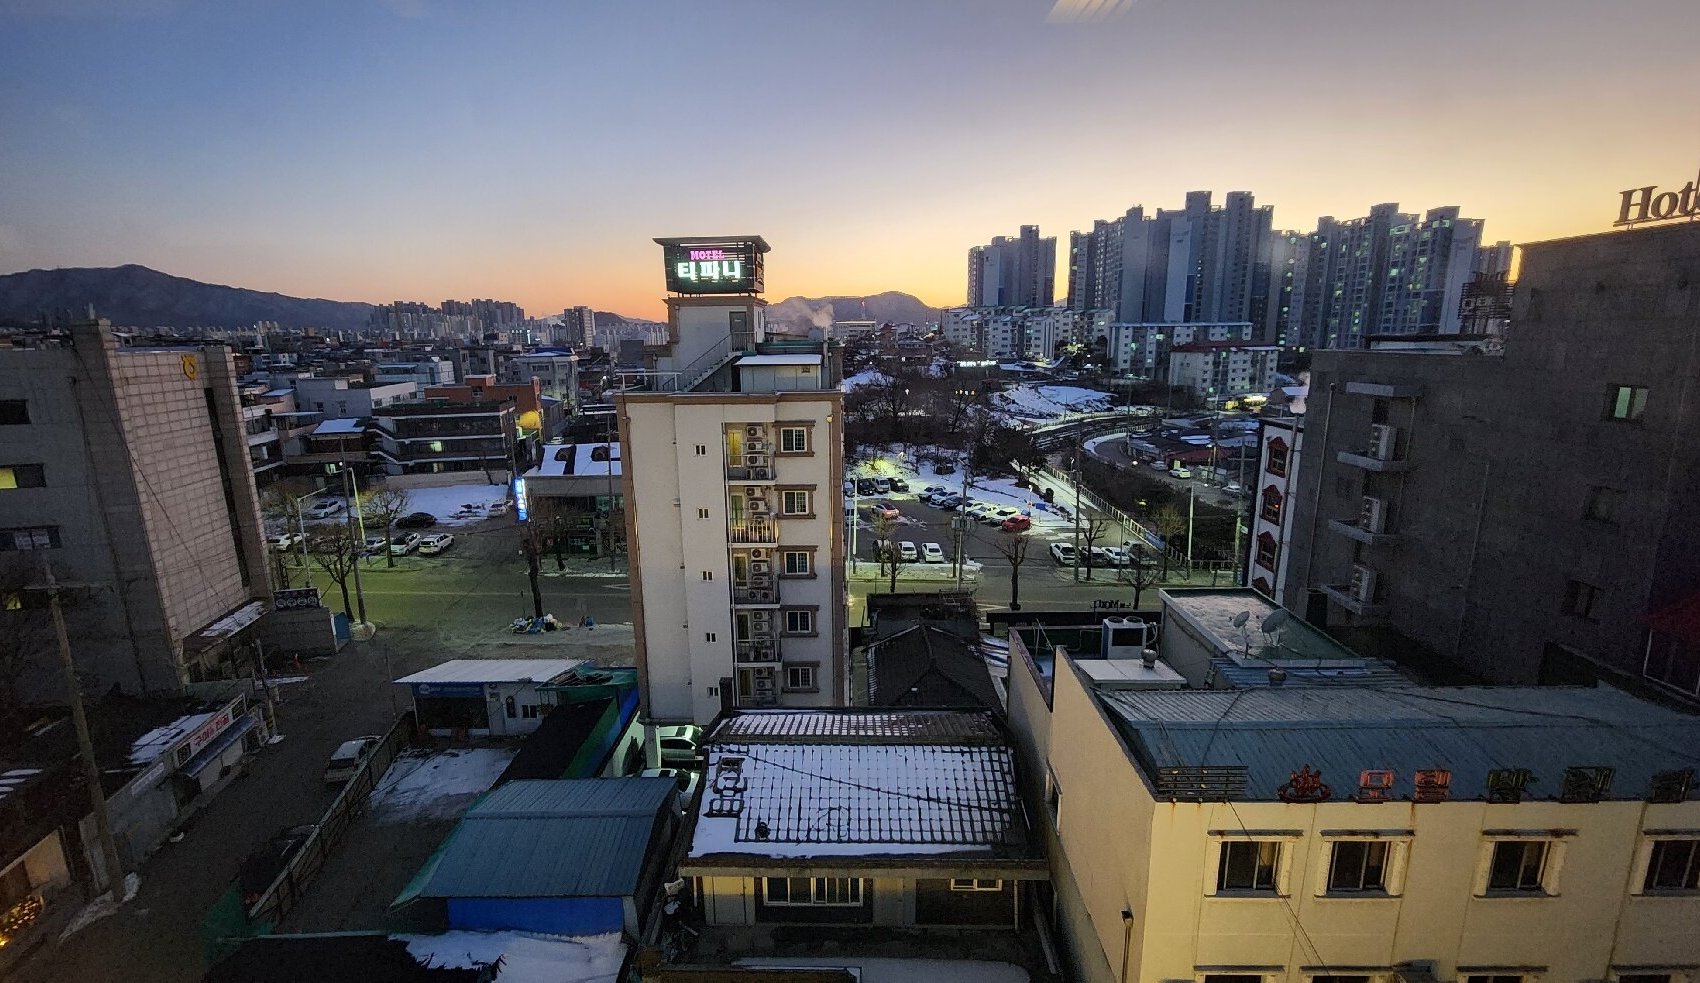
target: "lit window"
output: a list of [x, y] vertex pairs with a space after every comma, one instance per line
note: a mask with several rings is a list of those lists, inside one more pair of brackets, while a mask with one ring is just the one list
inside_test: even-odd
[[39, 464], [18, 464], [20, 465], [0, 466], [0, 490], [24, 488], [39, 488], [45, 486], [44, 467]]
[[1000, 892], [1003, 888], [1003, 881], [999, 879], [972, 879], [952, 878], [950, 882], [950, 890], [958, 892]]
[[1268, 451], [1268, 457], [1266, 469], [1269, 473], [1279, 477], [1287, 476], [1289, 450], [1285, 441], [1278, 437], [1270, 441]]
[[1645, 387], [1615, 385], [1608, 388], [1605, 418], [1626, 421], [1637, 421], [1642, 418], [1647, 404], [1649, 390]]

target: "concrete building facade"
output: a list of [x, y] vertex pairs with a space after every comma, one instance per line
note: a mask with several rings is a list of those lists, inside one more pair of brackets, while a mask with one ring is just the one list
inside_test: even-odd
[[1700, 698], [1700, 639], [1681, 617], [1664, 633], [1651, 628], [1663, 612], [1681, 611], [1700, 589], [1700, 447], [1692, 438], [1700, 424], [1695, 388], [1700, 377], [1700, 301], [1688, 285], [1700, 280], [1700, 226], [1681, 224], [1526, 245], [1510, 332], [1505, 338], [1416, 341], [1383, 350], [1318, 353], [1313, 363], [1303, 466], [1298, 481], [1285, 603], [1317, 622], [1384, 635], [1390, 641], [1497, 682], [1566, 682], [1601, 676], [1642, 681], [1690, 699]]
[[1171, 386], [1184, 388], [1207, 402], [1218, 404], [1223, 400], [1236, 396], [1267, 393], [1273, 384], [1278, 347], [1247, 345], [1229, 341], [1202, 341], [1176, 345], [1170, 350], [1167, 382]]
[[[106, 322], [77, 324], [68, 338], [42, 339], [36, 347], [0, 351], [0, 557], [18, 584], [40, 584], [47, 560], [59, 582], [77, 585], [64, 610], [74, 658], [95, 689], [134, 693], [179, 691], [185, 683], [235, 673], [247, 655], [235, 649], [233, 636], [258, 617], [257, 599], [269, 597], [264, 537], [232, 357], [224, 346], [121, 349]], [[63, 699], [63, 676], [49, 640], [15, 649], [8, 660], [20, 698], [33, 702]], [[0, 625], [38, 612], [0, 610]]]
[[1017, 237], [995, 237], [989, 245], [973, 247], [969, 250], [967, 304], [973, 306], [1018, 307], [1050, 307], [1054, 301], [1056, 261], [1056, 237], [1041, 237], [1037, 225], [1022, 226]]
[[[630, 390], [617, 397], [629, 563], [633, 573], [634, 619], [644, 716], [650, 721], [708, 723], [726, 706], [841, 706], [847, 698], [846, 584], [839, 488], [844, 474], [839, 356], [835, 342], [767, 342], [764, 321], [765, 302], [754, 292], [669, 297], [669, 344], [650, 353], [654, 372], [648, 390]], [[667, 249], [716, 244], [722, 240], [657, 240]], [[756, 257], [768, 249], [757, 236], [737, 243]]]

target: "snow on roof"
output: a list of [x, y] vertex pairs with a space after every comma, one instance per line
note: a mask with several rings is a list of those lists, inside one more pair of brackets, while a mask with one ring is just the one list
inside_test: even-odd
[[726, 719], [709, 736], [712, 742], [736, 742], [756, 740], [776, 742], [853, 743], [906, 744], [948, 742], [973, 743], [1002, 743], [1003, 739], [987, 714], [969, 711], [914, 710], [890, 712], [836, 711], [747, 710]]
[[143, 765], [150, 763], [177, 744], [204, 723], [214, 717], [213, 712], [182, 716], [169, 723], [148, 731], [132, 743], [129, 758], [132, 764]]
[[293, 387], [284, 387], [282, 388], [276, 388], [268, 390], [261, 395], [264, 397], [279, 397], [288, 395], [294, 392]]
[[449, 661], [396, 680], [399, 684], [462, 682], [471, 683], [548, 682], [582, 664], [582, 660], [559, 659], [462, 659]]
[[821, 361], [821, 356], [817, 354], [758, 354], [742, 356], [738, 362], [738, 366], [793, 366], [818, 365]]
[[433, 966], [449, 968], [486, 968], [501, 960], [500, 983], [615, 983], [626, 956], [626, 945], [619, 933], [574, 937], [510, 931], [498, 932], [452, 931], [437, 935], [398, 935], [415, 959]]
[[313, 430], [313, 435], [338, 434], [359, 434], [365, 429], [361, 420], [350, 418], [324, 420]]
[[7, 770], [0, 776], [0, 799], [4, 798], [13, 791], [26, 784], [36, 776], [40, 775], [42, 770], [34, 768], [19, 768]]
[[[928, 855], [1000, 855], [1024, 843], [1015, 783], [1013, 752], [1007, 745], [921, 744], [788, 744], [754, 743], [710, 745], [707, 760], [709, 786], [703, 791], [689, 856], [698, 858], [740, 854], [758, 858], [845, 857]], [[731, 803], [737, 814], [724, 815]]]
[[622, 465], [621, 444], [617, 442], [609, 443], [597, 442], [572, 444], [548, 444], [543, 447], [542, 461], [527, 474], [540, 477], [567, 476], [619, 476], [623, 474]]

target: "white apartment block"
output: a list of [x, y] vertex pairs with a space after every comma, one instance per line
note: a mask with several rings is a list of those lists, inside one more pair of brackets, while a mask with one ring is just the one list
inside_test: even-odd
[[302, 410], [318, 412], [326, 418], [355, 419], [374, 416], [374, 410], [417, 398], [420, 388], [417, 382], [366, 383], [356, 379], [300, 376], [287, 383], [294, 387], [296, 404]]
[[1103, 351], [1111, 366], [1118, 371], [1148, 379], [1161, 379], [1167, 374], [1170, 353], [1175, 346], [1203, 342], [1253, 341], [1253, 325], [1249, 322], [1210, 322], [1188, 323], [1152, 322], [1101, 322], [1094, 320], [1087, 330], [1087, 337], [1095, 343], [1102, 339]]
[[1252, 393], [1266, 394], [1273, 386], [1279, 347], [1242, 345], [1231, 342], [1195, 342], [1175, 347], [1170, 351], [1168, 381], [1171, 386], [1184, 387], [1206, 401], [1219, 401], [1228, 397]]
[[[837, 348], [832, 342], [766, 341], [763, 300], [752, 292], [670, 296], [667, 345], [649, 354], [655, 371], [647, 391], [630, 391], [617, 398], [642, 713], [650, 723], [709, 722], [726, 707], [807, 707], [841, 705], [847, 701], [846, 587], [840, 487], [843, 477], [842, 403]], [[735, 241], [757, 260], [767, 245], [754, 237]], [[729, 240], [657, 240], [669, 248], [722, 243]]]
[[1109, 310], [1072, 310], [1061, 308], [964, 307], [944, 310], [941, 317], [940, 330], [943, 337], [954, 345], [984, 353], [989, 356], [1040, 359], [1054, 358], [1060, 345], [1083, 343], [1108, 332], [1112, 318]]

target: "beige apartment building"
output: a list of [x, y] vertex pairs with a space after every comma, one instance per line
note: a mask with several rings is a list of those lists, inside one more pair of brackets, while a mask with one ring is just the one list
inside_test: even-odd
[[251, 654], [242, 650], [243, 633], [264, 611], [258, 600], [269, 596], [263, 533], [232, 360], [223, 346], [126, 347], [104, 322], [73, 325], [69, 333], [16, 338], [13, 347], [0, 348], [0, 566], [15, 593], [0, 612], [0, 631], [18, 643], [5, 663], [20, 700], [45, 702], [63, 699], [63, 676], [34, 593], [15, 588], [41, 584], [46, 561], [67, 591], [66, 620], [74, 658], [94, 691], [173, 692], [188, 682], [232, 674]]
[[[1319, 640], [1296, 618], [1264, 631], [1256, 594], [1240, 591], [1164, 591], [1163, 655], [1110, 650], [1052, 630], [1011, 630], [1009, 710], [1036, 832], [1050, 850], [1058, 927], [1067, 944], [1072, 980], [1222, 983], [1548, 983], [1587, 980], [1689, 983], [1700, 963], [1700, 804], [1692, 796], [1700, 754], [1700, 719], [1604, 687], [1429, 687], [1387, 678], [1384, 662], [1354, 659]], [[1243, 605], [1253, 616], [1235, 626], [1231, 613]]]
[[[650, 371], [617, 400], [642, 710], [648, 722], [706, 724], [726, 707], [798, 707], [843, 705], [847, 695], [844, 547], [840, 488], [843, 474], [842, 399], [837, 346], [828, 341], [767, 341], [759, 264], [768, 247], [759, 237], [660, 240], [669, 258], [669, 344], [647, 352]], [[713, 279], [731, 267], [739, 272], [722, 283]]]

